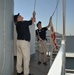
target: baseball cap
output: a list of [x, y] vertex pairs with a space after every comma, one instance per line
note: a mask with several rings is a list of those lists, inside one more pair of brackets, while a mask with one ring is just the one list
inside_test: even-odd
[[17, 20], [17, 17], [21, 14], [19, 13], [16, 15], [14, 15], [14, 21], [16, 24]]
[[39, 23], [40, 25], [41, 23], [41, 22], [40, 20], [37, 24], [37, 28]]

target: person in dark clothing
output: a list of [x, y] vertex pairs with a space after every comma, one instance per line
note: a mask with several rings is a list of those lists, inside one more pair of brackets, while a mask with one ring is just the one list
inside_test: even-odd
[[23, 20], [23, 18], [20, 14], [14, 15], [14, 21], [16, 26], [17, 36], [17, 62], [16, 67], [17, 71], [17, 75], [21, 75], [23, 73], [22, 66], [22, 59], [24, 63], [23, 67], [24, 65], [24, 75], [31, 75], [33, 74], [29, 74], [29, 69], [30, 55], [30, 38], [31, 40], [30, 33], [29, 26], [34, 24], [35, 20], [35, 16], [36, 14], [34, 10], [33, 15], [34, 16], [30, 19], [32, 20], [26, 21], [27, 20]]
[[39, 51], [38, 55], [39, 59], [38, 60], [38, 64], [41, 64], [41, 53], [43, 48], [44, 57], [44, 61], [43, 64], [46, 65], [47, 65], [46, 58], [47, 47], [46, 38], [46, 32], [50, 26], [49, 23], [47, 27], [43, 27], [41, 26], [41, 22], [40, 20], [37, 24], [38, 29], [36, 30], [36, 34], [39, 46]]

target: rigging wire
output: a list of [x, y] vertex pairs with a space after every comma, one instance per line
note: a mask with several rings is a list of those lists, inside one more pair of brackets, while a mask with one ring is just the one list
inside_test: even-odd
[[[59, 0], [57, 0], [57, 2], [54, 12], [53, 12], [51, 17], [50, 17], [51, 19], [54, 15], [56, 11], [56, 9], [58, 13], [58, 8]], [[53, 60], [52, 62], [53, 55], [52, 57], [53, 51], [54, 48], [55, 50], [55, 47], [53, 47], [50, 54], [50, 65], [51, 67]], [[57, 30], [57, 19], [56, 21], [56, 32]], [[56, 19], [58, 14], [57, 12]], [[51, 43], [51, 42], [50, 41], [50, 43]]]
[[[35, 10], [36, 12], [36, 0], [34, 0], [34, 10], [33, 10], [35, 13], [36, 14]], [[36, 25], [36, 20], [34, 24]], [[34, 18], [36, 16], [35, 14]]]
[[59, 3], [59, 0], [57, 0], [56, 8], [55, 9], [52, 15], [52, 18], [55, 13]]
[[36, 0], [34, 2], [34, 12], [36, 8]]
[[56, 15], [56, 31], [57, 33], [57, 29], [58, 25], [57, 27], [58, 23], [58, 8], [57, 6]]

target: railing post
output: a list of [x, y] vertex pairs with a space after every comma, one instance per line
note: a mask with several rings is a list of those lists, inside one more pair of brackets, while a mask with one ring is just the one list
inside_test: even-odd
[[[65, 9], [66, 11], [65, 6], [65, 0], [62, 0], [62, 14], [63, 18], [62, 16], [63, 26], [63, 34], [62, 39], [65, 40], [66, 40], [65, 37]], [[65, 75], [65, 48], [64, 51], [62, 52], [64, 52], [63, 57], [63, 61], [62, 64], [63, 62], [62, 69], [62, 74], [60, 75]]]

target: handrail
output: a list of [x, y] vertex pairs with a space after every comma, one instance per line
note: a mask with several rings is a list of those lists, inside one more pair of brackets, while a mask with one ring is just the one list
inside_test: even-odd
[[65, 40], [62, 40], [60, 49], [52, 65], [47, 75], [63, 75], [63, 74], [62, 71], [63, 73], [63, 68], [65, 64], [64, 60], [65, 58]]

